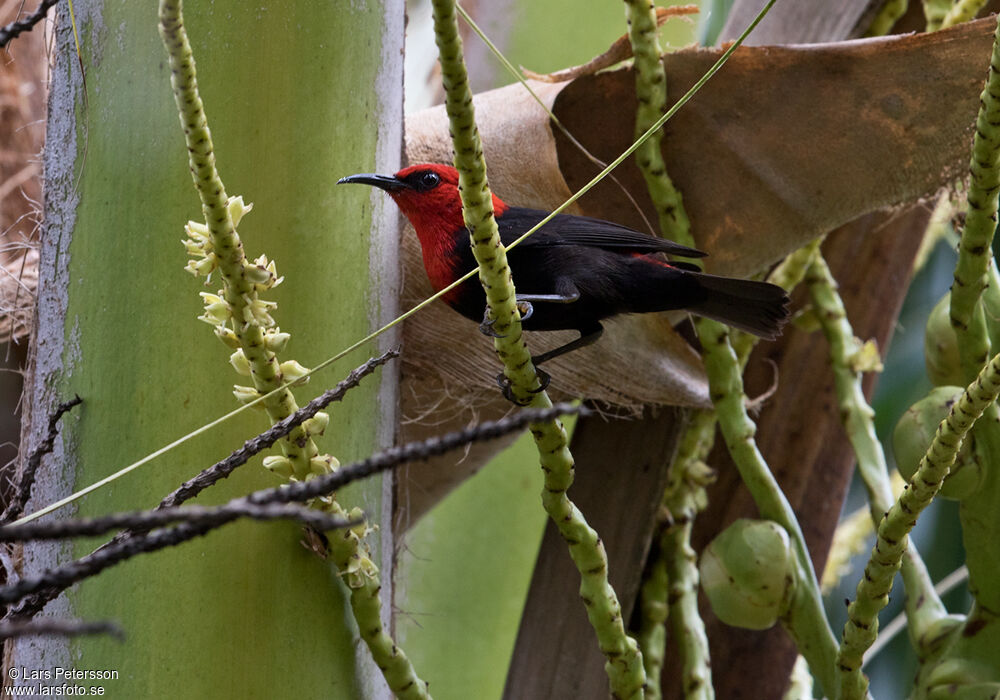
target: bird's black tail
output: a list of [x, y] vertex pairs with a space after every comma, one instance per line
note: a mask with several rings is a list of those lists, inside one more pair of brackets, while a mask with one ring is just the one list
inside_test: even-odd
[[788, 297], [783, 288], [764, 282], [722, 277], [700, 273], [687, 273], [696, 279], [708, 296], [705, 300], [686, 308], [692, 313], [712, 319], [766, 339], [773, 339], [780, 334], [781, 328], [788, 319]]

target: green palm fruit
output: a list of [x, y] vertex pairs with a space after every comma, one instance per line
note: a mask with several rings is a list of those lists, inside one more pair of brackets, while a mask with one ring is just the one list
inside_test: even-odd
[[791, 602], [795, 586], [794, 557], [787, 532], [773, 521], [740, 519], [728, 527], [713, 540], [703, 552], [699, 566], [702, 586], [717, 617], [725, 623], [737, 627], [759, 630], [768, 629], [786, 613]]
[[[898, 470], [908, 482], [916, 472], [923, 457], [930, 445], [939, 424], [945, 419], [952, 404], [960, 398], [965, 389], [955, 386], [939, 386], [934, 388], [923, 398], [911, 406], [900, 418], [893, 433], [893, 448]], [[971, 432], [966, 438], [951, 470], [943, 483], [940, 495], [946, 498], [959, 500], [973, 493], [981, 481], [983, 470], [980, 457], [975, 447], [975, 432]]]
[[956, 335], [950, 321], [950, 292], [945, 294], [933, 309], [926, 324], [924, 349], [926, 370], [931, 382], [936, 386], [945, 386], [965, 383], [958, 348]]

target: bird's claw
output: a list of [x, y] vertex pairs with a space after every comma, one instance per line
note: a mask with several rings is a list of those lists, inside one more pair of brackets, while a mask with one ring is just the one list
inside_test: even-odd
[[[491, 317], [489, 306], [484, 312], [483, 319], [478, 328], [482, 334], [495, 338], [503, 338], [507, 336], [499, 333], [493, 327], [497, 320]], [[533, 314], [533, 305], [527, 301], [517, 301], [516, 306], [522, 322], [530, 318]]]
[[527, 301], [517, 301], [517, 308], [520, 315], [520, 319], [522, 323], [530, 318], [533, 314], [533, 306], [531, 302]]
[[[521, 406], [528, 406], [531, 401], [530, 397], [527, 401], [521, 401], [514, 395], [511, 382], [503, 372], [497, 375], [496, 380], [498, 385], [501, 389], [504, 397], [516, 405]], [[528, 394], [536, 394], [545, 391], [551, 382], [551, 377], [547, 372], [536, 367], [535, 369], [539, 382], [539, 388], [528, 390]]]
[[484, 313], [483, 319], [479, 326], [479, 329], [481, 333], [487, 336], [495, 338], [503, 338], [507, 336], [497, 333], [493, 327], [497, 319], [491, 317], [489, 307], [487, 307]]

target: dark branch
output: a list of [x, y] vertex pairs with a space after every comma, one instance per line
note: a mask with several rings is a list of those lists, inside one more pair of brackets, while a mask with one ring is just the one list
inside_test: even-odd
[[[228, 514], [246, 507], [265, 506], [308, 500], [334, 491], [354, 481], [408, 462], [427, 459], [472, 442], [493, 439], [521, 429], [531, 424], [552, 420], [561, 415], [586, 412], [581, 405], [558, 404], [548, 409], [524, 410], [502, 420], [485, 423], [442, 436], [393, 448], [364, 460], [341, 467], [336, 472], [302, 482], [297, 482], [277, 488], [258, 491], [213, 510], [228, 519]], [[168, 530], [160, 530], [111, 542], [79, 560], [48, 570], [37, 576], [24, 578], [16, 583], [0, 588], [0, 602], [11, 603], [29, 596], [10, 616], [31, 616], [67, 587], [133, 556], [179, 544], [204, 534], [215, 526], [206, 520], [196, 523], [183, 523]]]
[[494, 439], [537, 423], [547, 422], [560, 416], [574, 414], [586, 415], [590, 412], [581, 405], [561, 403], [546, 409], [525, 409], [503, 419], [484, 423], [423, 441], [394, 447], [363, 460], [341, 467], [332, 473], [314, 478], [306, 482], [295, 482], [277, 489], [268, 489], [255, 492], [245, 497], [248, 502], [260, 504], [304, 501], [334, 492], [352, 482], [406, 463], [428, 459], [469, 443]]
[[81, 404], [82, 400], [78, 395], [72, 399], [58, 405], [55, 412], [49, 417], [47, 434], [42, 443], [35, 448], [29, 456], [10, 501], [0, 518], [0, 522], [9, 522], [20, 517], [29, 498], [42, 458], [53, 450], [55, 440], [58, 434], [58, 423], [63, 415], [77, 405]]
[[[79, 581], [97, 574], [136, 555], [153, 552], [191, 540], [240, 517], [251, 517], [258, 520], [270, 520], [281, 518], [299, 520], [314, 526], [318, 525], [324, 529], [329, 525], [340, 526], [351, 524], [302, 507], [292, 508], [282, 507], [274, 508], [272, 503], [262, 507], [253, 504], [233, 502], [219, 508], [195, 508], [205, 512], [199, 517], [169, 529], [161, 529], [140, 536], [130, 537], [115, 544], [111, 544], [69, 564], [48, 570], [37, 576], [27, 576], [12, 584], [0, 588], [0, 603], [12, 603], [28, 595], [52, 588], [62, 590]], [[38, 527], [39, 524], [30, 523], [16, 528]], [[164, 515], [163, 510], [155, 515]]]
[[123, 630], [118, 626], [109, 622], [91, 622], [72, 620], [44, 619], [42, 620], [23, 620], [0, 621], [0, 640], [16, 637], [34, 635], [73, 636], [105, 634], [110, 635], [123, 642], [125, 637]]
[[6, 25], [0, 29], [0, 48], [4, 47], [12, 40], [22, 33], [30, 31], [36, 25], [44, 19], [49, 9], [56, 4], [59, 0], [42, 0], [35, 12], [21, 20], [17, 20]]
[[[349, 373], [345, 379], [292, 415], [276, 424], [260, 435], [247, 441], [241, 448], [225, 459], [200, 473], [163, 499], [157, 508], [162, 509], [176, 506], [195, 496], [205, 489], [230, 475], [234, 470], [290, 432], [297, 426], [334, 401], [341, 400], [348, 390], [359, 385], [360, 381], [380, 366], [399, 355], [398, 350], [391, 350], [376, 358], [372, 358]], [[66, 566], [76, 566], [78, 571], [83, 571], [82, 579], [133, 555], [129, 549], [121, 549], [120, 545], [143, 534], [126, 531], [119, 534], [90, 554]], [[37, 589], [21, 602], [17, 609], [8, 613], [8, 617], [29, 617], [35, 614], [69, 585], [79, 579], [72, 579], [64, 585], [50, 585]], [[189, 539], [204, 533], [197, 531], [190, 535]], [[94, 569], [88, 568], [96, 560], [98, 568]], [[167, 542], [164, 546], [169, 546], [175, 542]]]
[[205, 470], [182, 485], [162, 500], [157, 508], [165, 508], [177, 506], [199, 494], [204, 489], [227, 477], [237, 468], [241, 466], [258, 453], [270, 447], [280, 439], [286, 436], [296, 427], [333, 402], [341, 400], [349, 390], [359, 385], [361, 380], [382, 365], [399, 355], [399, 350], [389, 350], [380, 356], [369, 360], [349, 373], [345, 379], [288, 417], [275, 424], [269, 429], [256, 437], [246, 441], [243, 446], [228, 457]]
[[279, 519], [289, 519], [296, 520], [321, 532], [355, 525], [361, 522], [330, 516], [319, 511], [297, 505], [293, 507], [278, 504], [262, 506], [241, 501], [234, 501], [223, 506], [217, 507], [192, 506], [114, 514], [98, 518], [87, 518], [40, 522], [35, 521], [17, 525], [0, 526], [0, 541], [21, 541], [59, 539], [70, 537], [95, 536], [124, 528], [149, 530], [176, 523], [184, 523], [194, 525], [209, 525], [214, 528], [243, 517], [263, 521]]

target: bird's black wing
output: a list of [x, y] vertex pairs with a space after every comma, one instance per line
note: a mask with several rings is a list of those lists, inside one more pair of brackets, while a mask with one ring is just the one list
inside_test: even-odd
[[[612, 250], [625, 250], [643, 253], [661, 252], [686, 257], [706, 257], [706, 253], [664, 239], [641, 233], [615, 223], [589, 217], [559, 214], [518, 246], [545, 246], [574, 245], [594, 247]], [[549, 214], [540, 210], [510, 207], [497, 219], [502, 242], [507, 246]]]

